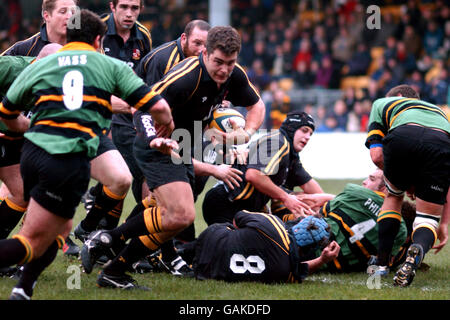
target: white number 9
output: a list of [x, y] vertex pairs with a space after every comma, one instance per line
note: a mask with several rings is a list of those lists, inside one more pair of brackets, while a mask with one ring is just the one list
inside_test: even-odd
[[83, 76], [81, 72], [76, 70], [67, 72], [64, 77], [62, 85], [63, 95], [63, 101], [68, 110], [74, 110], [78, 109], [82, 106], [83, 100], [83, 92], [84, 80]]

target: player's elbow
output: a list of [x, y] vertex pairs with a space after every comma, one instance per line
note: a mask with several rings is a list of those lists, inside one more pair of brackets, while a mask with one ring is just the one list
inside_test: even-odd
[[245, 174], [245, 178], [249, 183], [254, 184], [256, 182], [260, 175], [260, 172], [258, 170], [254, 169], [248, 169]]

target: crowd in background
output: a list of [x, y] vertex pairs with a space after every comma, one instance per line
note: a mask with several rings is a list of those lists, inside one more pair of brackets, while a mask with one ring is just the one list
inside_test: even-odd
[[[449, 104], [450, 66], [450, 7], [445, 0], [427, 1], [406, 0], [402, 1], [369, 1], [343, 0], [329, 1], [231, 0], [231, 24], [241, 33], [242, 47], [238, 62], [247, 69], [249, 78], [259, 89], [267, 107], [266, 128], [277, 128], [289, 110], [301, 108], [312, 114], [316, 120], [318, 132], [346, 131], [355, 132], [365, 132], [372, 101], [383, 96], [391, 88], [401, 83], [412, 85], [426, 101], [442, 106]], [[187, 22], [193, 19], [208, 19], [208, 0], [144, 0], [145, 8], [138, 19], [151, 30], [154, 47], [178, 37], [182, 32]], [[39, 17], [31, 21], [22, 19], [20, 3], [12, 0], [1, 0], [0, 5], [0, 43], [2, 52], [14, 42], [30, 36], [39, 31], [41, 21]], [[303, 90], [322, 89], [321, 94], [327, 94], [327, 90], [342, 90], [341, 96], [326, 105], [295, 102], [290, 97], [291, 90]], [[370, 15], [365, 9], [371, 4], [381, 5], [381, 22], [379, 30], [368, 27], [367, 21]], [[100, 14], [110, 11], [105, 0], [80, 0], [79, 5]], [[342, 86], [347, 78], [361, 79], [363, 84]]]

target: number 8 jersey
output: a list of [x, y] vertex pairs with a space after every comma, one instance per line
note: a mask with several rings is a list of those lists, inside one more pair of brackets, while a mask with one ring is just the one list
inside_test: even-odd
[[6, 119], [14, 119], [24, 110], [31, 108], [33, 113], [31, 120], [30, 129], [23, 135], [33, 143], [52, 154], [74, 153], [79, 152], [85, 153], [88, 157], [95, 157], [99, 143], [99, 135], [109, 130], [112, 114], [112, 108], [110, 100], [112, 94], [122, 98], [129, 104], [138, 108], [147, 109], [146, 96], [150, 90], [125, 62], [98, 53], [92, 46], [81, 42], [72, 42], [61, 48], [58, 52], [36, 62], [26, 68], [12, 84], [4, 100], [0, 105], [0, 116]]
[[228, 223], [214, 224], [201, 233], [197, 241], [193, 265], [195, 274], [198, 279], [212, 279], [230, 281], [254, 281], [267, 283], [286, 282], [300, 282], [307, 276], [307, 265], [300, 262], [298, 247], [296, 243], [289, 235], [282, 221], [277, 216], [256, 212], [240, 211], [235, 216], [233, 225]]

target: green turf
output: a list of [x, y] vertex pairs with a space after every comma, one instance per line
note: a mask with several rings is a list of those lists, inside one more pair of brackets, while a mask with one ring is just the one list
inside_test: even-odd
[[[192, 279], [180, 279], [166, 274], [152, 273], [134, 276], [139, 284], [150, 287], [152, 291], [125, 291], [97, 288], [95, 284], [97, 269], [91, 274], [80, 273], [80, 260], [66, 258], [61, 251], [52, 265], [41, 276], [36, 286], [33, 300], [142, 300], [146, 299], [157, 300], [307, 300], [354, 300], [395, 300], [399, 299], [414, 300], [420, 299], [450, 300], [450, 248], [448, 244], [437, 256], [432, 252], [426, 255], [425, 262], [431, 267], [429, 271], [419, 272], [410, 288], [397, 288], [392, 286], [392, 276], [382, 280], [377, 290], [376, 281], [370, 290], [367, 284], [368, 276], [362, 273], [334, 275], [326, 273], [315, 274], [309, 277], [301, 284], [289, 284], [269, 285], [254, 283], [239, 283], [231, 284], [220, 281], [200, 281]], [[331, 193], [338, 193], [348, 181], [324, 181], [319, 181], [325, 191]], [[7, 299], [16, 281], [3, 277], [0, 281], [0, 299]], [[201, 214], [201, 208], [197, 203], [198, 213], [196, 220], [196, 228], [197, 234], [206, 227]], [[83, 218], [85, 214], [81, 204], [74, 219], [74, 226]], [[129, 213], [133, 205], [131, 196], [128, 196], [125, 204], [124, 217]], [[79, 276], [79, 288], [76, 287], [77, 282], [72, 280]], [[203, 194], [199, 198], [198, 204], [202, 202]], [[358, 184], [362, 181], [350, 181]], [[211, 179], [207, 187], [212, 185]]]

